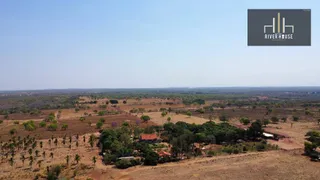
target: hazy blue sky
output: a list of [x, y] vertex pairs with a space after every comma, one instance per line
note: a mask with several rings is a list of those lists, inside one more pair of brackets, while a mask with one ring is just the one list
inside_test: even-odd
[[[266, 1], [254, 0], [143, 0], [67, 0], [44, 1], [40, 0], [0, 0], [0, 90], [22, 89], [75, 88], [175, 87], [244, 86], [320, 86], [320, 78], [320, 3], [316, 0], [270, 0]], [[312, 8], [312, 47], [247, 47], [247, 8]]]

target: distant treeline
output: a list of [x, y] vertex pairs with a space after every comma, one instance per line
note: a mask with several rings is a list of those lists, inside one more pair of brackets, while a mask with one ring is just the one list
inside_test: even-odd
[[59, 109], [74, 108], [76, 103], [79, 96], [75, 96], [61, 95], [59, 96], [49, 95], [47, 96], [23, 96], [5, 97], [1, 97], [0, 100], [0, 114], [3, 115], [11, 114], [16, 113], [29, 113], [31, 114], [35, 112], [38, 112], [38, 110]]

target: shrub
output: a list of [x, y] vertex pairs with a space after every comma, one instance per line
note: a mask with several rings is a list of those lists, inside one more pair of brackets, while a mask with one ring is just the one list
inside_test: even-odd
[[251, 122], [250, 121], [247, 117], [242, 117], [241, 119], [240, 117], [240, 122], [245, 125], [247, 125]]
[[150, 117], [146, 115], [142, 115], [140, 119], [144, 121], [144, 122], [148, 122], [151, 118]]
[[188, 115], [189, 117], [192, 116], [192, 112], [188, 111], [187, 110], [186, 115]]
[[204, 112], [206, 111], [202, 108], [198, 109], [195, 111], [202, 114], [206, 113]]
[[120, 169], [125, 169], [131, 167], [132, 165], [130, 161], [126, 159], [122, 159], [122, 160], [117, 161], [115, 164], [116, 167]]
[[110, 100], [108, 101], [112, 104], [118, 104], [118, 100]]
[[9, 131], [10, 135], [13, 135], [17, 133], [17, 130], [14, 128]]
[[288, 121], [287, 120], [287, 119], [288, 118], [284, 117], [280, 119], [284, 122]]
[[104, 155], [103, 160], [104, 164], [111, 164], [111, 163], [116, 161], [117, 158], [116, 155], [112, 154], [108, 154], [108, 153]]
[[211, 150], [207, 152], [207, 156], [210, 157], [214, 156], [215, 154], [215, 152]]
[[105, 119], [104, 118], [100, 118], [99, 121], [103, 123], [105, 123]]
[[298, 121], [299, 119], [299, 117], [295, 116], [293, 116], [293, 121]]
[[80, 117], [79, 119], [82, 123], [85, 119], [85, 117]]
[[61, 130], [67, 130], [68, 129], [68, 125], [67, 124], [63, 124], [61, 128]]
[[59, 176], [62, 170], [62, 167], [60, 165], [56, 165], [50, 169], [47, 173], [47, 179], [52, 180], [59, 179]]
[[41, 121], [39, 124], [40, 127], [46, 127], [46, 122], [45, 121]]
[[162, 117], [166, 116], [167, 114], [166, 110], [165, 112], [164, 110], [161, 114]]
[[228, 119], [226, 115], [222, 115], [219, 117], [220, 121], [224, 122], [228, 121]]
[[46, 128], [50, 131], [56, 131], [58, 127], [59, 126], [55, 123], [52, 123]]
[[264, 119], [263, 121], [263, 125], [266, 126], [271, 122], [267, 119]]
[[36, 125], [35, 125], [34, 121], [30, 120], [31, 121], [24, 122], [23, 125], [25, 129], [25, 130], [30, 131], [32, 131], [36, 129]]
[[3, 120], [0, 120], [0, 124], [4, 123], [3, 122]]
[[98, 115], [101, 116], [105, 115], [105, 111], [100, 111], [99, 110]]
[[14, 121], [14, 124], [19, 124], [19, 121]]
[[103, 122], [99, 121], [96, 123], [96, 128], [99, 129], [101, 129], [102, 125], [103, 127]]
[[272, 124], [273, 123], [278, 123], [279, 121], [280, 120], [276, 117], [275, 116], [271, 117]]

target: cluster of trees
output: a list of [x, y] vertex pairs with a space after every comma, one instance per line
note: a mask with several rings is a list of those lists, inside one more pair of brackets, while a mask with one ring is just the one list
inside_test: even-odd
[[[103, 160], [105, 164], [111, 164], [115, 163], [116, 166], [120, 168], [125, 168], [143, 163], [145, 165], [155, 165], [158, 163], [159, 155], [153, 151], [149, 144], [141, 142], [135, 141], [131, 138], [131, 134], [135, 134], [135, 138], [139, 138], [139, 134], [143, 132], [140, 128], [135, 128], [133, 131], [127, 124], [123, 124], [121, 127], [113, 129], [107, 129], [103, 130], [99, 139], [98, 143], [101, 149], [101, 153], [104, 155]], [[120, 157], [126, 157], [129, 156], [138, 156], [143, 158], [140, 160], [136, 159], [132, 160], [127, 160], [125, 159], [119, 160]]]
[[196, 99], [189, 98], [185, 98], [184, 100], [183, 98], [183, 104], [187, 105], [194, 104], [202, 105], [205, 104], [205, 100], [203, 99], [196, 98]]
[[41, 114], [41, 110], [56, 109], [63, 109], [74, 108], [76, 104], [77, 100], [79, 96], [77, 95], [34, 95], [28, 96], [12, 95], [14, 96], [10, 96], [6, 97], [6, 96], [0, 98], [0, 115], [8, 115], [16, 113], [21, 113], [33, 115], [37, 115]]
[[315, 159], [320, 160], [320, 152], [317, 152], [316, 150], [319, 146], [320, 148], [320, 132], [318, 131], [310, 131], [305, 135], [306, 137], [306, 139], [310, 142], [305, 142], [305, 149], [304, 147], [305, 154], [309, 156], [313, 159]]
[[[227, 123], [223, 123], [217, 124], [213, 122], [207, 122], [201, 125], [191, 124], [184, 122], [177, 122], [176, 124], [169, 122], [162, 127], [154, 126], [145, 129], [137, 128], [131, 129], [129, 126], [124, 124], [118, 128], [103, 130], [98, 143], [101, 149], [101, 154], [103, 154], [105, 164], [114, 164], [120, 168], [125, 168], [139, 164], [150, 165], [156, 165], [157, 163], [164, 162], [173, 161], [186, 154], [191, 154], [196, 155], [194, 143], [219, 144], [236, 144], [238, 139], [249, 140], [247, 139], [254, 140], [261, 137], [263, 131], [261, 121], [258, 120], [252, 123], [248, 130], [239, 129]], [[162, 128], [161, 138], [165, 141], [170, 143], [172, 147], [171, 149], [172, 157], [167, 159], [161, 159], [158, 155], [148, 143], [136, 141], [136, 140], [141, 132], [148, 133], [159, 132]], [[136, 159], [123, 159], [119, 160], [120, 157], [126, 157], [128, 156], [142, 157], [140, 160]], [[263, 147], [260, 150], [268, 149]], [[133, 138], [130, 137], [134, 134]]]

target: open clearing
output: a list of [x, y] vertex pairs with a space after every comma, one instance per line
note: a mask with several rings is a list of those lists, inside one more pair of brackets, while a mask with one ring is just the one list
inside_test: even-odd
[[175, 122], [181, 121], [189, 123], [202, 124], [208, 121], [208, 119], [200, 118], [202, 117], [190, 116], [190, 117], [186, 115], [182, 114], [169, 113], [164, 117], [161, 116], [161, 112], [149, 112], [143, 114], [146, 115], [150, 116], [151, 120], [150, 121], [155, 123], [159, 125], [163, 125], [164, 123], [168, 122], [167, 119], [169, 117], [171, 118], [170, 122], [177, 123]]

